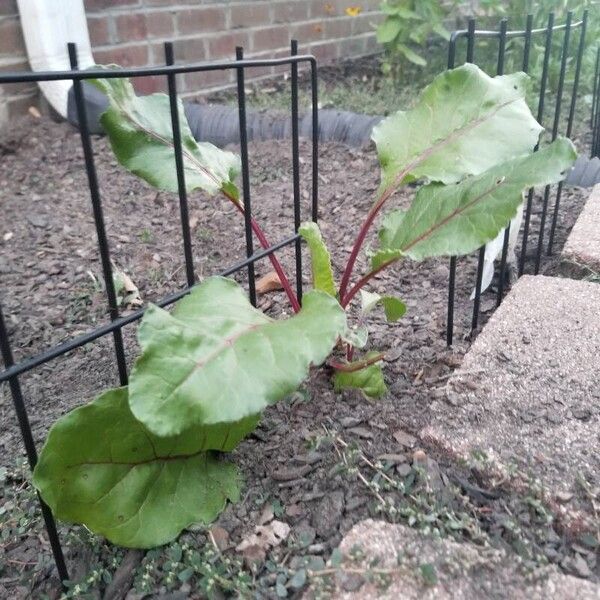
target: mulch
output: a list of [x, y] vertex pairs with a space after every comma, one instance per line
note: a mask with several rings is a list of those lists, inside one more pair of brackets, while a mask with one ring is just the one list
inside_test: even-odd
[[[380, 314], [373, 318], [369, 346], [386, 352], [385, 376], [390, 391], [380, 402], [368, 402], [357, 393], [334, 393], [325, 371], [315, 369], [299, 393], [267, 410], [257, 432], [242, 443], [231, 457], [241, 468], [246, 483], [243, 501], [227, 508], [218, 521], [234, 546], [255, 528], [267, 502], [278, 501], [296, 539], [309, 540], [289, 550], [288, 562], [311, 553], [326, 557], [355, 523], [373, 513], [371, 493], [335, 469], [340, 458], [329, 437], [332, 431], [373, 458], [386, 454], [404, 455], [409, 464], [416, 448], [412, 436], [428, 423], [430, 403], [445, 397], [445, 383], [469, 347], [472, 303], [469, 299], [475, 276], [476, 257], [460, 259], [457, 277], [455, 344], [450, 350], [445, 343], [448, 259], [403, 263], [376, 279], [371, 290], [396, 294], [406, 301], [409, 313], [396, 324], [388, 325]], [[25, 121], [2, 140], [0, 171], [0, 297], [16, 360], [21, 360], [107, 322], [107, 308], [79, 136], [69, 125], [43, 119]], [[104, 138], [93, 139], [112, 262], [135, 282], [145, 303], [155, 301], [186, 285], [177, 195], [156, 191], [123, 170], [116, 162]], [[112, 337], [107, 336], [20, 377], [36, 442], [41, 445], [51, 423], [65, 412], [88, 401], [105, 388], [118, 384]], [[333, 144], [320, 148], [320, 224], [339, 276], [358, 227], [370, 205], [378, 185], [379, 169], [373, 148], [359, 150]], [[251, 144], [252, 199], [255, 215], [274, 243], [293, 233], [293, 215], [290, 143], [283, 140]], [[195, 268], [198, 278], [219, 272], [245, 257], [243, 224], [236, 211], [219, 199], [195, 192], [189, 199]], [[10, 467], [23, 451], [7, 384], [0, 387], [0, 464]], [[587, 196], [583, 190], [564, 189], [555, 246], [558, 253]], [[310, 144], [301, 141], [301, 191], [303, 218], [310, 215]], [[290, 314], [282, 292], [261, 296], [259, 305], [271, 315]], [[467, 480], [473, 474], [425, 448], [425, 452], [436, 458], [443, 472]], [[16, 560], [40, 550], [25, 533], [20, 544], [12, 544], [9, 553]], [[138, 352], [134, 325], [123, 329], [127, 358], [130, 365]], [[495, 308], [495, 293], [483, 295], [481, 325]], [[293, 274], [294, 254], [290, 248], [278, 253], [289, 274]], [[395, 196], [391, 205], [405, 206], [415, 190], [408, 188]], [[542, 272], [555, 272], [557, 256], [544, 256]], [[76, 546], [68, 552], [70, 561], [84, 560], [85, 552]], [[274, 583], [261, 571], [257, 578], [268, 594]], [[185, 534], [194, 544], [203, 544], [206, 538], [202, 532]], [[272, 270], [267, 259], [255, 266], [259, 276]], [[539, 222], [540, 205], [537, 197], [532, 224], [534, 233]], [[245, 285], [244, 270], [234, 277]], [[15, 573], [2, 573], [0, 578], [14, 579]], [[535, 248], [536, 234], [530, 238], [530, 248]], [[305, 268], [304, 281], [309, 286], [309, 272]], [[42, 587], [52, 580], [42, 578]]]

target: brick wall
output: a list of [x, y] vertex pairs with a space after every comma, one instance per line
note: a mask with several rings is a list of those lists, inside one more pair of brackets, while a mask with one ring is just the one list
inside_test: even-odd
[[[364, 55], [377, 50], [372, 26], [382, 17], [377, 11], [379, 0], [91, 0], [84, 0], [94, 58], [99, 63], [116, 63], [126, 66], [138, 66], [164, 64], [164, 40], [174, 41], [175, 58], [179, 62], [192, 62], [233, 58], [236, 45], [244, 46], [247, 57], [270, 57], [288, 55], [290, 39], [299, 39], [301, 53], [313, 53], [322, 65], [339, 58]], [[10, 70], [27, 68], [27, 63], [15, 0], [0, 0], [0, 69]], [[178, 79], [178, 88], [182, 96], [191, 96], [232, 85], [235, 74], [231, 71], [188, 74]], [[5, 87], [0, 93], [0, 117], [21, 112], [34, 101], [35, 89], [30, 86]], [[137, 80], [136, 86], [142, 94], [165, 89], [163, 78], [146, 78]], [[279, 68], [263, 68], [252, 71], [253, 78], [268, 77], [284, 69]], [[363, 11], [357, 16], [346, 15], [346, 8], [359, 5]]]

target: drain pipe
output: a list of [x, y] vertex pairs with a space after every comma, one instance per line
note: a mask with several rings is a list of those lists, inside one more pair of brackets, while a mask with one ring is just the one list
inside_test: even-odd
[[[23, 34], [32, 72], [43, 71], [70, 70], [70, 65], [67, 50], [67, 42], [76, 42], [78, 52], [79, 68], [84, 69], [95, 64], [92, 55], [83, 0], [17, 0]], [[71, 80], [61, 81], [38, 82], [38, 84], [45, 98], [54, 110], [64, 118], [67, 118], [68, 95], [72, 85]]]

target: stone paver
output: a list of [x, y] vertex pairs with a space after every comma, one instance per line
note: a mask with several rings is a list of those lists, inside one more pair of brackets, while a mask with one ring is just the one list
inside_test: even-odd
[[[380, 521], [367, 520], [356, 525], [342, 540], [340, 548], [344, 558], [335, 578], [336, 589], [330, 597], [335, 600], [474, 600], [497, 599], [526, 600], [600, 600], [600, 587], [594, 583], [559, 573], [555, 567], [544, 567], [533, 573], [526, 572], [513, 557], [503, 551], [450, 540], [425, 537], [413, 529]], [[366, 580], [362, 573], [374, 559], [378, 559], [375, 569], [390, 570], [388, 586], [383, 587]], [[318, 586], [313, 584], [312, 589], [304, 598], [318, 597]]]
[[579, 278], [600, 272], [600, 184], [594, 187], [567, 240], [561, 254], [561, 270], [566, 275]]
[[446, 399], [433, 402], [431, 423], [420, 432], [420, 438], [454, 457], [474, 462], [487, 473], [498, 478], [506, 478], [517, 487], [527, 488], [535, 482], [544, 485], [546, 504], [571, 533], [598, 528], [591, 506], [577, 481], [582, 476], [597, 490], [600, 484], [600, 285], [588, 282], [540, 276], [525, 276], [520, 279], [480, 334], [467, 354], [462, 365], [448, 382]]

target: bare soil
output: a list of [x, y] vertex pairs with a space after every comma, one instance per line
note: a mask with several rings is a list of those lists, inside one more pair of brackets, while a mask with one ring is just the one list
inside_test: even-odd
[[[326, 372], [317, 369], [299, 393], [267, 410], [258, 430], [232, 454], [246, 481], [243, 501], [227, 508], [216, 524], [226, 532], [228, 552], [255, 528], [268, 508], [292, 527], [289, 539], [256, 568], [252, 585], [261, 598], [277, 597], [283, 585], [291, 597], [302, 590], [286, 583], [309, 556], [327, 558], [345, 533], [358, 521], [377, 512], [372, 491], [340, 466], [344, 452], [339, 440], [357, 447], [371, 459], [392, 454], [385, 467], [402, 479], [416, 477], [413, 462], [417, 432], [429, 423], [431, 403], [443, 395], [446, 381], [469, 347], [475, 257], [460, 259], [457, 277], [455, 344], [450, 350], [445, 345], [448, 260], [408, 262], [377, 278], [372, 289], [397, 294], [408, 303], [409, 314], [394, 326], [375, 317], [369, 346], [387, 352], [385, 375], [390, 391], [382, 401], [368, 402], [357, 393], [334, 394]], [[0, 296], [16, 360], [24, 359], [107, 321], [106, 301], [79, 136], [70, 126], [43, 119], [24, 123], [1, 141], [0, 188]], [[135, 281], [146, 304], [185, 286], [178, 197], [153, 190], [118, 166], [104, 138], [96, 138], [94, 146], [112, 261]], [[428, 496], [424, 512], [443, 506], [468, 513], [488, 538], [533, 561], [541, 558], [559, 564], [574, 553], [573, 543], [549, 524], [523, 519], [520, 535], [502, 525], [509, 514], [529, 514], [530, 505], [507, 489], [483, 490], [474, 467], [452, 464], [429, 448], [423, 448], [443, 481], [441, 496]], [[41, 445], [52, 422], [67, 411], [90, 400], [106, 387], [118, 385], [112, 338], [107, 336], [20, 377], [36, 442]], [[320, 223], [338, 275], [378, 185], [378, 167], [374, 149], [357, 150], [329, 144], [320, 148]], [[31, 515], [31, 524], [20, 528], [10, 521], [16, 502], [7, 490], [29, 485], [12, 474], [0, 492], [0, 521], [7, 532], [0, 542], [0, 597], [57, 597], [57, 583], [38, 513]], [[274, 243], [293, 233], [291, 154], [289, 142], [263, 142], [251, 145], [252, 209]], [[220, 200], [197, 193], [189, 198], [197, 278], [217, 273], [245, 257], [243, 226], [238, 214]], [[115, 554], [104, 542], [67, 534], [67, 557], [75, 580]], [[7, 384], [0, 387], [0, 464], [11, 470], [23, 450]], [[166, 550], [153, 555], [155, 590], [145, 597], [135, 582], [128, 598], [153, 597], [178, 590], [179, 597], [204, 598], [195, 583], [197, 574], [187, 582], [166, 585], [160, 567], [166, 560]], [[563, 193], [555, 247], [558, 254], [583, 204], [585, 192], [567, 188]], [[301, 187], [303, 219], [310, 215], [310, 145], [301, 143]], [[260, 306], [274, 316], [290, 311], [282, 292], [260, 297]], [[179, 542], [200, 549], [208, 542], [205, 529], [184, 533]], [[134, 325], [123, 329], [129, 364], [137, 354]], [[494, 292], [483, 295], [481, 325], [496, 305]], [[139, 561], [128, 554], [124, 569], [139, 581]], [[283, 263], [293, 277], [293, 251], [279, 252]], [[558, 260], [544, 255], [542, 272], [554, 273]], [[393, 205], [404, 205], [415, 190], [409, 189], [393, 198]], [[532, 231], [538, 231], [540, 198], [536, 198]], [[268, 260], [256, 264], [258, 276], [271, 271]], [[124, 554], [119, 552], [107, 570], [116, 572]], [[91, 597], [99, 597], [108, 584], [100, 581]], [[596, 561], [589, 558], [590, 577], [597, 577]], [[462, 528], [455, 535], [473, 537]], [[235, 277], [245, 284], [244, 270]], [[530, 248], [535, 248], [535, 232], [530, 239]]]

